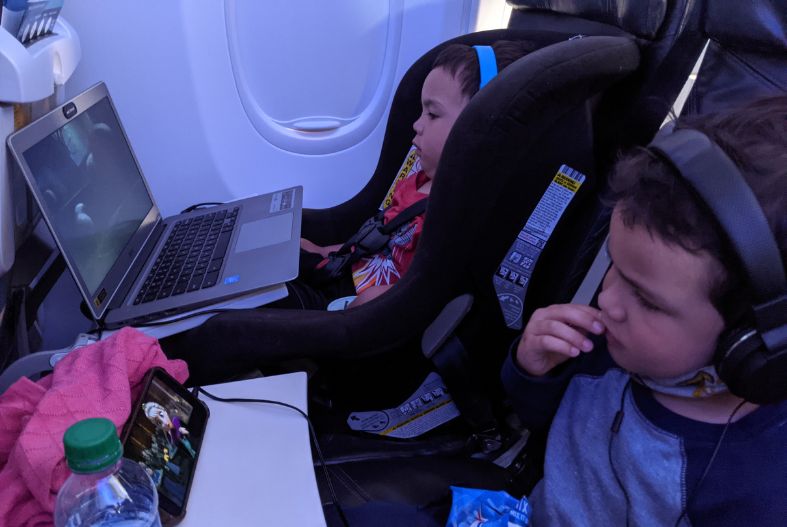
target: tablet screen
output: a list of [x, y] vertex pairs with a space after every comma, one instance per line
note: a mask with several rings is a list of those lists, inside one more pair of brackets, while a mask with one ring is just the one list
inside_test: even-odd
[[158, 490], [161, 508], [172, 514], [178, 515], [184, 507], [195, 467], [207, 415], [202, 404], [193, 400], [193, 396], [179, 385], [172, 386], [158, 375], [153, 376], [136, 409], [133, 423], [125, 440], [124, 455], [142, 465], [151, 477]]

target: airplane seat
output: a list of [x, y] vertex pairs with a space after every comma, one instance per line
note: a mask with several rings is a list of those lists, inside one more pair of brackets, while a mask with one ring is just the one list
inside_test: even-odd
[[697, 77], [683, 109], [683, 114], [705, 114], [734, 107], [756, 97], [787, 93], [787, 2], [780, 0], [751, 3], [728, 1], [704, 2], [701, 33], [708, 39], [708, 45]]
[[[641, 65], [636, 73], [614, 87], [614, 96], [606, 98], [611, 115], [604, 119], [608, 123], [597, 139], [612, 153], [619, 149], [648, 143], [659, 128], [679, 94], [705, 43], [705, 36], [698, 30], [702, 13], [694, 0], [599, 1], [575, 0], [506, 0], [512, 9], [508, 28], [525, 27], [547, 29], [555, 27], [570, 28], [576, 33], [589, 35], [622, 33], [636, 40], [641, 50]], [[615, 112], [615, 107], [628, 107], [628, 112]]]
[[[606, 234], [609, 212], [599, 198], [606, 186], [606, 174], [620, 150], [648, 143], [663, 123], [690, 74], [706, 40], [697, 30], [700, 19], [695, 3], [687, 0], [619, 1], [605, 2], [534, 0], [507, 0], [513, 8], [508, 28], [527, 28], [550, 31], [559, 30], [580, 35], [623, 35], [636, 43], [640, 52], [640, 63], [636, 71], [608, 88], [593, 101], [591, 134], [593, 145], [589, 158], [573, 163], [565, 156], [566, 164], [589, 176], [557, 224], [536, 263], [526, 291], [521, 317], [524, 325], [534, 310], [545, 305], [570, 301], [579, 286]], [[499, 368], [511, 342], [522, 329], [508, 329], [491, 277], [505, 264], [504, 256], [529, 217], [516, 204], [516, 198], [494, 206], [501, 235], [487, 241], [488, 251], [473, 253], [469, 269], [470, 291], [474, 297], [473, 307], [456, 330], [456, 335], [467, 349], [473, 368], [485, 382], [484, 391], [502, 397], [499, 385]], [[512, 181], [502, 195], [513, 197], [533, 193], [540, 197], [545, 191], [528, 180]], [[575, 137], [567, 135], [559, 141], [545, 140], [537, 151], [542, 152], [578, 150], [580, 144]], [[545, 158], [546, 163], [533, 169], [545, 174], [552, 159]], [[528, 162], [541, 163], [542, 156]], [[565, 128], [576, 131], [576, 123]]]

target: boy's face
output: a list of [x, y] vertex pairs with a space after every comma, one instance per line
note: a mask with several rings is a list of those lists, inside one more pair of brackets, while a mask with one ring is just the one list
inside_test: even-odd
[[469, 100], [467, 96], [462, 93], [460, 83], [445, 69], [439, 67], [431, 71], [425, 79], [421, 94], [422, 114], [413, 126], [416, 133], [413, 142], [419, 152], [422, 169], [430, 179], [433, 178], [447, 137], [456, 119]]
[[710, 284], [721, 266], [704, 253], [692, 254], [676, 245], [665, 244], [659, 237], [652, 237], [644, 227], [636, 226], [629, 228], [624, 225], [617, 208], [614, 209], [610, 227], [609, 250], [613, 263], [605, 278], [598, 302], [605, 326], [609, 352], [617, 364], [628, 371], [656, 378], [672, 378], [711, 364], [718, 337], [724, 328], [723, 319], [709, 299]]

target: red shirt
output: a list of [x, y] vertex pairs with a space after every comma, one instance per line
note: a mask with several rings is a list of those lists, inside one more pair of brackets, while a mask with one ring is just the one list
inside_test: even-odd
[[[353, 276], [356, 292], [360, 293], [368, 287], [393, 284], [397, 282], [409, 267], [414, 255], [424, 222], [424, 214], [421, 214], [394, 232], [386, 247], [374, 256], [361, 259], [352, 266]], [[421, 171], [399, 182], [392, 197], [392, 204], [384, 211], [384, 223], [388, 223], [405, 209], [414, 203], [427, 196], [417, 190], [428, 181], [426, 174]]]

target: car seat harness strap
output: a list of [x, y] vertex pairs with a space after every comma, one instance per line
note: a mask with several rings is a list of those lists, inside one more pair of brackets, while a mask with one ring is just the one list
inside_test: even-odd
[[394, 233], [401, 227], [425, 212], [428, 198], [423, 198], [403, 210], [388, 223], [384, 223], [384, 211], [379, 212], [365, 222], [361, 227], [340, 249], [329, 254], [327, 263], [318, 269], [330, 279], [336, 279], [343, 275], [354, 263], [365, 257], [379, 253], [386, 247]]

